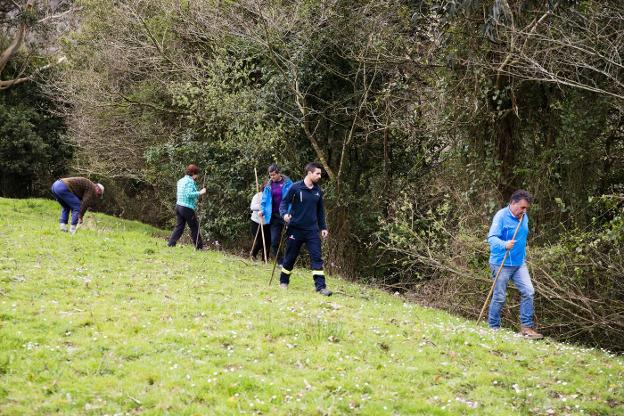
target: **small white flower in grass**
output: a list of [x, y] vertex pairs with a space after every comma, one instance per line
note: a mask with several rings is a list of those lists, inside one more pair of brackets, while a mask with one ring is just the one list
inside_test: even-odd
[[456, 401], [465, 404], [469, 407], [473, 409], [478, 407], [478, 403], [464, 399], [460, 397], [456, 397]]
[[514, 391], [518, 394], [521, 393], [521, 389], [519, 388], [518, 384], [513, 384], [512, 387]]

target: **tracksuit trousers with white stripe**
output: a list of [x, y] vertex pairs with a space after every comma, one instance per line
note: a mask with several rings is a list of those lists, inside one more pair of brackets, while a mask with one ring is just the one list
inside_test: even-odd
[[305, 230], [292, 227], [288, 227], [286, 234], [286, 248], [280, 276], [280, 283], [289, 284], [291, 274], [300, 251], [301, 247], [305, 243], [310, 256], [312, 274], [316, 291], [320, 291], [326, 287], [325, 279], [323, 269], [323, 261], [321, 255], [321, 240], [318, 230]]

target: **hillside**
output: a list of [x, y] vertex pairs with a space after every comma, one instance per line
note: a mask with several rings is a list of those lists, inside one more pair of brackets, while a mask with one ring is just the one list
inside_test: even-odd
[[449, 415], [570, 414], [609, 415], [624, 414], [624, 359], [607, 353], [549, 341], [527, 342], [508, 330], [495, 332], [445, 313], [411, 304], [396, 296], [329, 277], [328, 286], [337, 292], [331, 299], [314, 294], [308, 270], [296, 269], [288, 292], [267, 284], [271, 268], [218, 252], [196, 252], [187, 246], [167, 248], [160, 231], [142, 224], [89, 213], [82, 229], [73, 237], [57, 230], [58, 204], [48, 200], [0, 200], [0, 414], [130, 414], [275, 414]]

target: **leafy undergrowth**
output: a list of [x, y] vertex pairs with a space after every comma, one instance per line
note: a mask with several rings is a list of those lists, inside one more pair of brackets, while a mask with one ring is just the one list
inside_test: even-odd
[[73, 237], [57, 230], [58, 205], [50, 200], [0, 200], [0, 414], [170, 414], [181, 415], [204, 414], [352, 414], [379, 415], [408, 414], [441, 415], [576, 414], [605, 415], [624, 414], [624, 359], [607, 353], [553, 342], [527, 342], [508, 330], [495, 332], [437, 310], [422, 308], [385, 293], [330, 277], [328, 285], [339, 293], [328, 299], [313, 293], [312, 278], [306, 270], [295, 270], [289, 291], [267, 286], [271, 268], [217, 252], [195, 252], [188, 245], [169, 249], [155, 228], [98, 214], [88, 214], [83, 228]]

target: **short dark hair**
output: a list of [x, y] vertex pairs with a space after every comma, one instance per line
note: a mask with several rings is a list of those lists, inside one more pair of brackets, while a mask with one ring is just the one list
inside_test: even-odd
[[526, 200], [530, 205], [533, 201], [533, 197], [528, 191], [520, 189], [521, 190], [517, 190], [511, 195], [510, 200], [510, 202], [512, 202], [516, 203], [522, 200]]
[[268, 173], [274, 172], [276, 173], [280, 173], [281, 171], [280, 167], [275, 163], [273, 163], [269, 165], [268, 169]]
[[315, 162], [310, 162], [305, 166], [305, 170], [304, 174], [307, 175], [308, 172], [313, 172], [317, 169], [322, 169], [322, 167], [319, 163]]
[[199, 174], [199, 169], [195, 164], [191, 164], [189, 165], [188, 165], [185, 172], [186, 174], [187, 175], [191, 176]]

